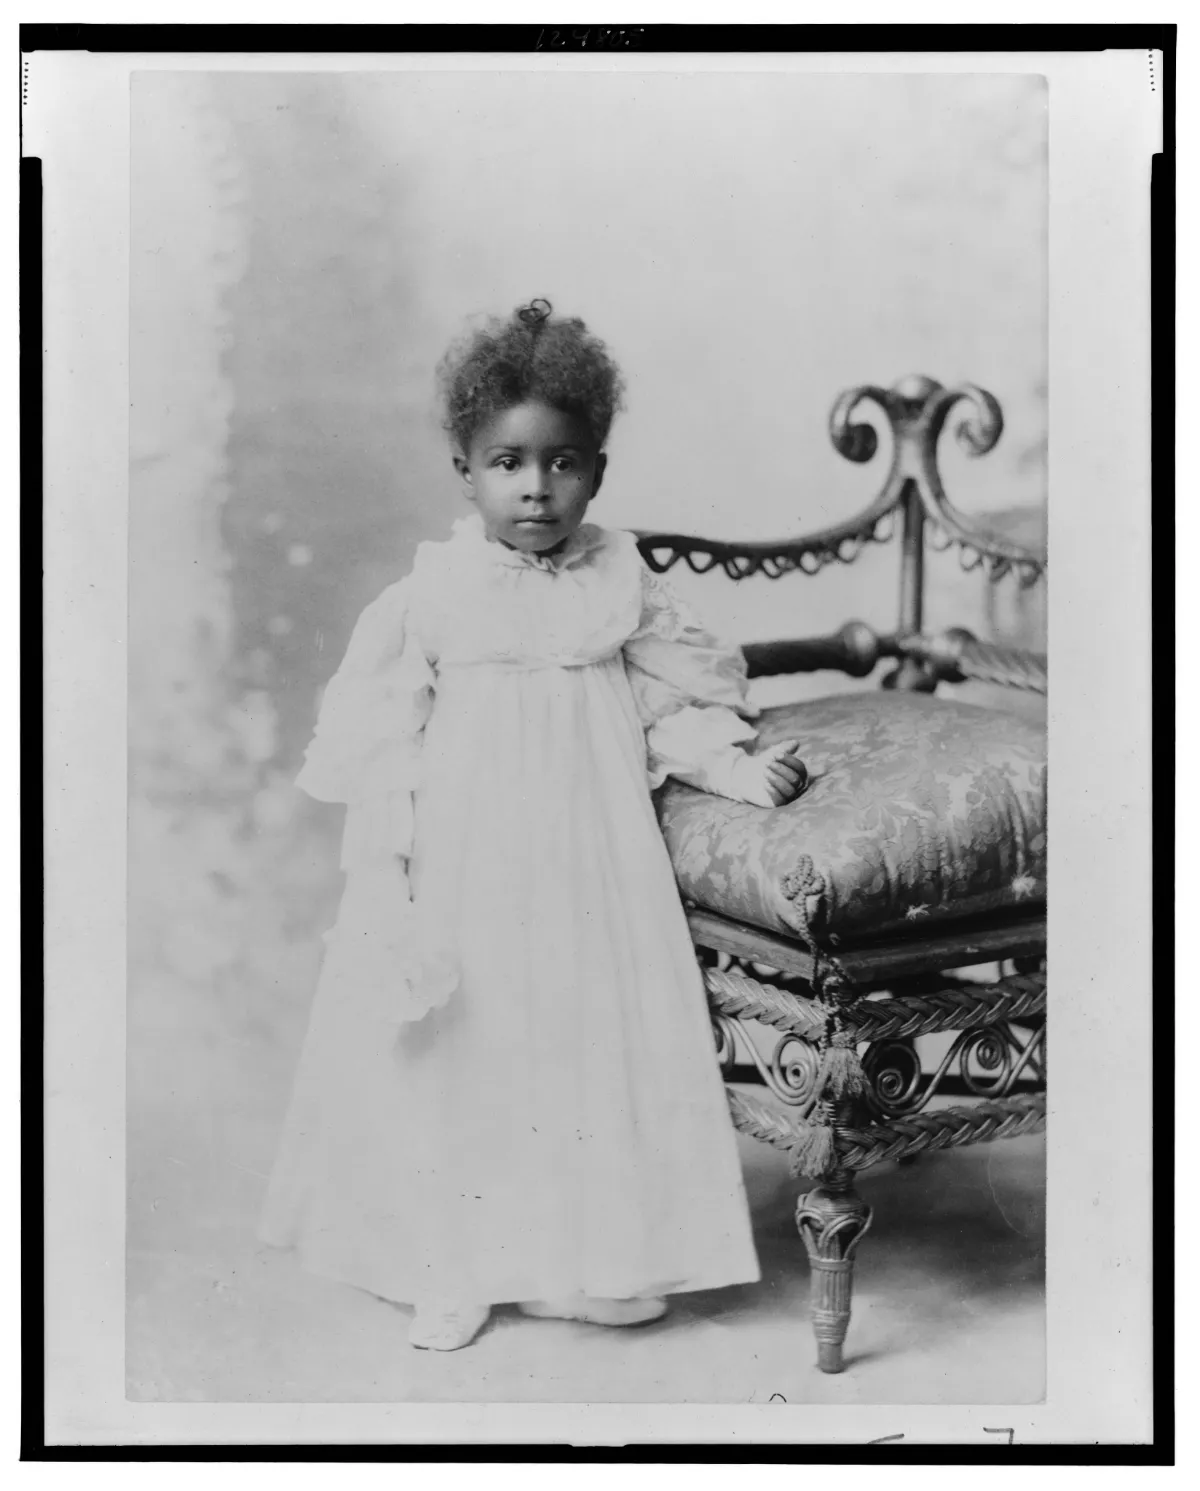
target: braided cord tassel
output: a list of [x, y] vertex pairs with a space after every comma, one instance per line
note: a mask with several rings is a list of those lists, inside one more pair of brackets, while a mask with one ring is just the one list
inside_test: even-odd
[[836, 1168], [837, 1159], [834, 1128], [828, 1104], [820, 1103], [814, 1110], [812, 1120], [790, 1149], [792, 1174], [822, 1177]]
[[783, 892], [796, 908], [799, 934], [813, 960], [812, 988], [825, 1020], [819, 1041], [820, 1063], [817, 1080], [820, 1097], [814, 1111], [810, 1130], [792, 1151], [793, 1168], [797, 1174], [824, 1175], [836, 1167], [835, 1108], [867, 1091], [868, 1085], [852, 1032], [846, 1029], [842, 1012], [853, 983], [838, 960], [820, 947], [810, 927], [808, 897], [824, 895], [827, 886], [809, 856], [802, 856], [793, 872], [783, 878]]

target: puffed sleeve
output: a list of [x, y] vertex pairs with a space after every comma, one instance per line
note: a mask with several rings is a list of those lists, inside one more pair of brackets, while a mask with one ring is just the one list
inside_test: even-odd
[[742, 748], [756, 739], [757, 731], [749, 721], [758, 712], [748, 702], [745, 664], [740, 649], [722, 643], [702, 627], [662, 577], [644, 568], [643, 605], [640, 625], [623, 650], [638, 713], [647, 732], [648, 770], [652, 790], [671, 776], [720, 795], [752, 802], [762, 794], [762, 766]]
[[408, 582], [402, 581], [388, 588], [360, 615], [342, 663], [325, 690], [315, 731], [296, 784], [317, 800], [348, 804], [341, 865], [346, 869], [390, 856], [409, 856], [412, 845], [412, 795], [418, 785], [422, 736], [432, 705], [435, 676], [408, 616]]

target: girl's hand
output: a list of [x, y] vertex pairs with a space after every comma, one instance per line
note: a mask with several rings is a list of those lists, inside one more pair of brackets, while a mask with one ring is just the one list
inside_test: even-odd
[[780, 743], [754, 758], [763, 765], [765, 789], [773, 805], [780, 806], [795, 800], [804, 790], [808, 780], [806, 767], [796, 754], [800, 742], [793, 740]]
[[728, 795], [758, 806], [770, 808], [785, 805], [802, 794], [808, 780], [807, 770], [795, 753], [798, 747], [798, 741], [786, 741], [753, 755], [738, 750], [732, 763]]

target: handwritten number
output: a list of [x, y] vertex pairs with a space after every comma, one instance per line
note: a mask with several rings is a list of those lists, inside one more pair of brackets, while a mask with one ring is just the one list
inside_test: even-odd
[[[984, 1428], [983, 1432], [990, 1434], [1003, 1434], [1008, 1436], [1006, 1443], [1011, 1446], [1014, 1442], [1015, 1432], [1013, 1428]], [[880, 1444], [902, 1440], [906, 1437], [901, 1433], [886, 1436], [868, 1441], [869, 1444]]]
[[552, 49], [586, 49], [590, 46], [609, 49], [626, 48], [637, 45], [644, 33], [644, 28], [574, 27], [567, 35], [559, 29], [542, 27], [535, 44], [535, 50]]

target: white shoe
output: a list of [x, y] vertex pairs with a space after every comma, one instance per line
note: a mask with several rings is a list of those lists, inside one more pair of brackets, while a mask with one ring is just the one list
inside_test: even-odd
[[648, 1323], [661, 1318], [667, 1313], [667, 1303], [661, 1298], [612, 1299], [579, 1294], [557, 1300], [522, 1302], [518, 1307], [523, 1314], [539, 1318], [557, 1318], [609, 1326], [634, 1326]]
[[418, 1306], [410, 1326], [408, 1336], [410, 1345], [419, 1349], [446, 1351], [456, 1350], [468, 1345], [485, 1325], [490, 1315], [490, 1307], [458, 1304]]

